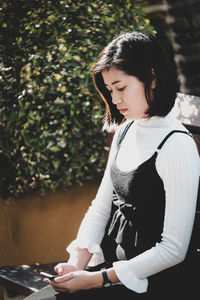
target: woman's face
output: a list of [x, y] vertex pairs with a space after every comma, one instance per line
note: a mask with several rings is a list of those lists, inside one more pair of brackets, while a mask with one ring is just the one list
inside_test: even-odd
[[146, 100], [144, 84], [140, 81], [134, 76], [128, 75], [122, 71], [115, 68], [116, 67], [112, 67], [108, 70], [102, 71], [103, 80], [106, 87], [111, 93], [112, 101], [117, 107], [119, 111], [126, 119], [130, 120], [134, 120], [146, 117], [149, 117], [146, 113], [149, 107]]

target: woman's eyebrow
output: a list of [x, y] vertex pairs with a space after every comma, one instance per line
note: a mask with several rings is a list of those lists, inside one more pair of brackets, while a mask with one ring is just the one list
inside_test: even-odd
[[[118, 80], [111, 83], [111, 85], [113, 85], [117, 83], [121, 82], [121, 80]], [[105, 84], [105, 86], [108, 86], [108, 84]]]

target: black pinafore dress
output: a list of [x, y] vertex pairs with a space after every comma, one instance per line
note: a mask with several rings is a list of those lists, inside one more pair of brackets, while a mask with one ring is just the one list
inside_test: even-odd
[[[88, 271], [95, 271], [104, 268], [110, 267], [114, 261], [130, 259], [150, 248], [154, 246], [156, 242], [160, 242], [163, 228], [165, 204], [165, 193], [163, 183], [156, 170], [155, 164], [158, 153], [168, 138], [176, 132], [191, 134], [185, 131], [174, 130], [169, 133], [160, 144], [154, 154], [146, 161], [139, 166], [136, 170], [129, 172], [123, 172], [119, 170], [114, 159], [111, 169], [111, 176], [114, 188], [111, 214], [101, 246], [106, 260], [106, 263], [93, 267], [88, 267]], [[99, 288], [87, 290], [82, 290], [72, 294], [55, 292], [51, 286], [46, 287], [26, 298], [28, 300], [36, 300], [40, 299], [49, 300], [67, 300], [71, 299], [75, 300], [82, 299], [92, 300], [96, 297], [109, 299], [118, 297], [128, 300], [157, 300], [182, 299], [183, 297], [189, 299], [198, 299], [198, 294], [199, 278], [196, 273], [200, 267], [199, 255], [195, 256], [193, 249], [197, 248], [193, 243], [191, 254], [188, 261], [187, 259], [182, 263], [152, 276], [148, 277], [148, 292], [139, 294], [127, 288], [123, 285], [113, 285], [108, 288]], [[119, 142], [117, 155], [122, 141], [132, 123], [129, 123], [122, 134]], [[191, 257], [196, 257], [199, 259], [193, 260], [191, 264]], [[198, 235], [199, 229], [195, 235]], [[200, 240], [195, 238], [194, 240]]]
[[[132, 124], [132, 122], [127, 125], [123, 132], [119, 141], [116, 156], [111, 167], [111, 178], [113, 185], [113, 194], [111, 214], [101, 246], [108, 266], [111, 266], [113, 262], [121, 260], [128, 260], [153, 247], [156, 243], [161, 241], [163, 228], [165, 208], [165, 192], [163, 182], [156, 170], [155, 164], [158, 153], [170, 136], [175, 133], [183, 133], [192, 136], [189, 131], [175, 130], [171, 131], [161, 142], [152, 156], [133, 171], [128, 172], [124, 172], [119, 169], [116, 164], [116, 159], [122, 142], [128, 130]], [[174, 289], [174, 277], [179, 277], [180, 284], [183, 284], [182, 280], [179, 273], [183, 271], [181, 262], [180, 267], [173, 267], [169, 270], [163, 271], [149, 278], [149, 285], [148, 292], [156, 296], [158, 284], [164, 288], [171, 285]], [[181, 286], [176, 285], [178, 291]]]

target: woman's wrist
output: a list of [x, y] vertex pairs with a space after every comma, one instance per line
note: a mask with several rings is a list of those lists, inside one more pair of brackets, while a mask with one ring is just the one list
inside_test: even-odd
[[92, 288], [101, 288], [103, 285], [103, 278], [101, 272], [102, 271], [97, 271], [93, 272], [89, 272], [91, 273], [92, 281]]
[[86, 248], [82, 249], [81, 248], [77, 248], [77, 249], [72, 252], [68, 261], [69, 264], [71, 264], [79, 270], [84, 270], [87, 265], [92, 255]]
[[108, 278], [112, 283], [116, 283], [120, 281], [118, 277], [117, 276], [116, 272], [115, 272], [114, 268], [110, 268], [106, 270]]
[[[93, 277], [93, 288], [101, 288], [103, 286], [104, 282], [104, 278], [102, 272], [104, 270], [100, 270], [102, 271], [91, 272], [91, 276]], [[119, 280], [114, 269], [115, 268], [108, 268], [110, 269], [105, 269], [105, 270], [107, 274], [108, 279], [111, 283], [112, 284], [119, 282]]]

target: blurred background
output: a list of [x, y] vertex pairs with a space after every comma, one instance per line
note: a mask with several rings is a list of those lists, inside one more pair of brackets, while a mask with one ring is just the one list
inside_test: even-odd
[[0, 265], [59, 262], [67, 259], [66, 245], [75, 237], [82, 218], [95, 195], [104, 170], [109, 149], [109, 136], [102, 129], [104, 114], [104, 104], [95, 90], [92, 80], [92, 68], [100, 52], [114, 36], [123, 31], [136, 30], [144, 30], [158, 36], [177, 71], [180, 84], [180, 92], [200, 96], [200, 0], [137, 1], [125, 0], [112, 1], [44, 0], [7, 0], [0, 3], [0, 206]]

